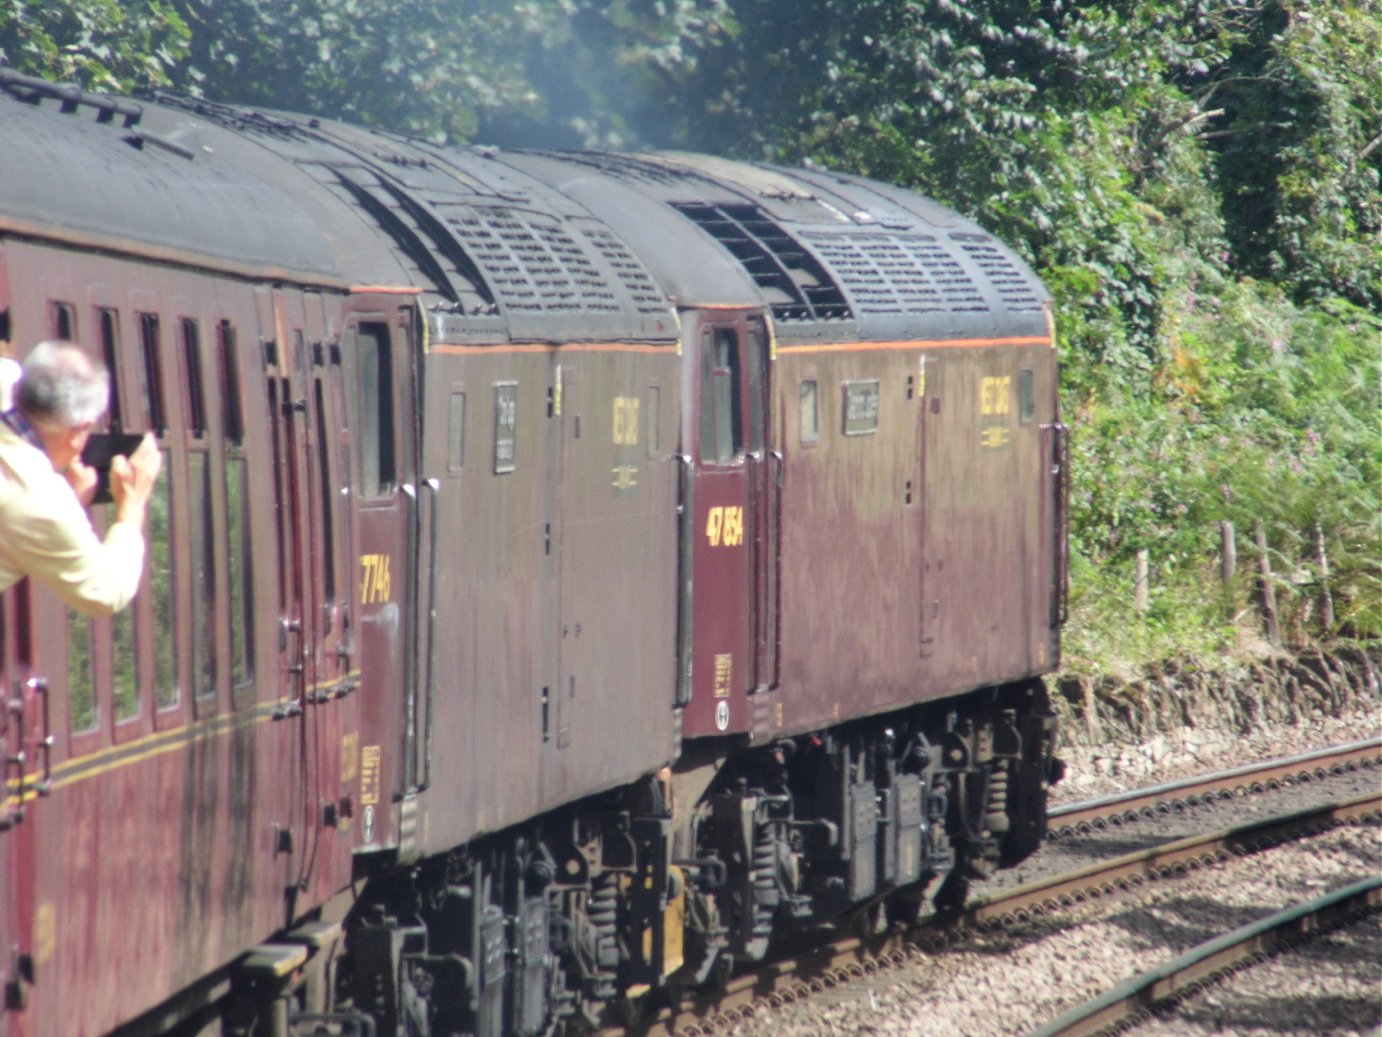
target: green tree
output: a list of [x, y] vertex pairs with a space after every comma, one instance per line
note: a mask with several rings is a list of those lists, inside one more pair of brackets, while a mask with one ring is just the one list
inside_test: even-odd
[[151, 0], [0, 0], [0, 62], [26, 74], [64, 81], [76, 81], [90, 89], [120, 92], [139, 86], [168, 84], [170, 71], [186, 56], [190, 32], [170, 2]]

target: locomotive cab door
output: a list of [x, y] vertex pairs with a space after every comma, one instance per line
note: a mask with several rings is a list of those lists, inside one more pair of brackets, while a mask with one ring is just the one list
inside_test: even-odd
[[690, 444], [692, 519], [690, 524], [692, 577], [692, 691], [683, 722], [686, 736], [743, 733], [755, 726], [749, 696], [777, 685], [777, 499], [781, 467], [771, 415], [771, 339], [765, 319], [755, 310], [702, 311], [698, 319], [683, 322], [688, 334], [685, 397], [696, 402], [688, 411], [683, 441]]

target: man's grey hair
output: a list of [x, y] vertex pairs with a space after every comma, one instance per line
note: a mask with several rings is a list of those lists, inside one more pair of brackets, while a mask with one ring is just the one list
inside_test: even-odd
[[105, 412], [109, 403], [110, 379], [106, 367], [75, 343], [50, 339], [35, 346], [23, 362], [23, 373], [16, 390], [16, 404], [27, 419], [34, 423], [63, 429], [95, 424]]

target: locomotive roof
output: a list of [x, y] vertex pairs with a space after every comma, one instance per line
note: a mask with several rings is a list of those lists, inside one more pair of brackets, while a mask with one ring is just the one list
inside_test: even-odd
[[576, 197], [633, 245], [680, 302], [769, 303], [779, 327], [796, 339], [831, 341], [1046, 335], [1047, 292], [1027, 265], [976, 223], [916, 193], [863, 178], [816, 169], [791, 169], [681, 153], [507, 152], [501, 158]]
[[336, 122], [165, 96], [134, 104], [0, 71], [0, 230], [67, 233], [94, 244], [264, 276], [332, 285], [415, 285], [441, 334], [471, 340], [675, 339], [675, 305], [770, 305], [780, 329], [805, 340], [879, 340], [1045, 334], [1047, 294], [1026, 265], [976, 224], [908, 190], [818, 169], [793, 170], [681, 153], [526, 152], [437, 146]]

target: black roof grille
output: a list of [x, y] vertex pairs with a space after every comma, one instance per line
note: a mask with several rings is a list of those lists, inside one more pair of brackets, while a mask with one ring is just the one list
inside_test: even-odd
[[878, 315], [941, 312], [987, 312], [989, 308], [980, 290], [948, 248], [929, 235], [864, 232], [823, 233], [803, 233], [803, 240], [818, 252], [839, 279], [861, 314]]
[[[511, 313], [546, 313], [622, 314], [629, 301], [642, 314], [666, 314], [668, 305], [649, 273], [618, 239], [597, 225], [583, 226], [577, 221], [560, 221], [556, 217], [507, 206], [457, 207], [447, 222], [485, 274], [503, 307]], [[609, 265], [603, 267], [595, 257], [602, 257]]]
[[1042, 310], [1042, 301], [1032, 282], [1010, 258], [987, 236], [971, 234], [955, 234], [951, 236], [981, 269], [1010, 310]]
[[584, 228], [585, 236], [604, 258], [615, 275], [624, 286], [636, 308], [641, 313], [652, 315], [665, 315], [669, 308], [667, 300], [649, 272], [623, 242], [604, 227], [592, 225]]
[[720, 205], [705, 203], [673, 203], [674, 207], [709, 233], [735, 256], [756, 284], [768, 291], [774, 317], [783, 322], [846, 320], [853, 316], [849, 303], [824, 266], [781, 227], [755, 205]]

